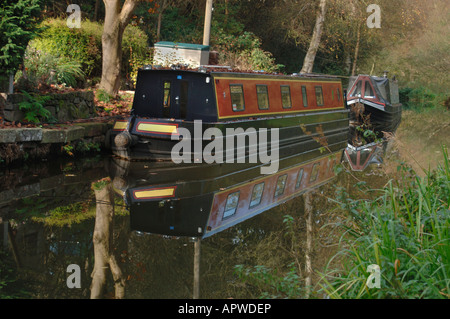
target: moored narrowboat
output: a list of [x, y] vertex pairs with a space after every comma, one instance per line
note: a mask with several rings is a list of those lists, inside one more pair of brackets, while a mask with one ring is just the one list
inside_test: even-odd
[[399, 100], [398, 82], [394, 79], [388, 79], [386, 72], [384, 77], [380, 77], [364, 75], [350, 78], [347, 94], [347, 104], [351, 110], [350, 117], [350, 143], [354, 146], [360, 142], [355, 139], [358, 134], [355, 128], [359, 126], [366, 130], [372, 130], [378, 138], [383, 138], [383, 132], [394, 134], [401, 122], [402, 106]]
[[[222, 142], [223, 148], [214, 150], [214, 165], [233, 162], [234, 170], [243, 169], [256, 164], [249, 159], [254, 155], [256, 145], [249, 135], [250, 131], [258, 133], [265, 129], [270, 134], [265, 136], [267, 155], [277, 146], [279, 160], [305, 153], [305, 160], [311, 159], [311, 153], [316, 157], [319, 149], [327, 148], [331, 152], [342, 151], [347, 144], [349, 118], [343, 95], [341, 79], [329, 76], [295, 76], [264, 74], [257, 72], [242, 73], [219, 69], [201, 68], [193, 70], [144, 67], [139, 70], [132, 110], [129, 118], [117, 120], [108, 138], [113, 152], [116, 156], [129, 160], [154, 160], [173, 161], [173, 148], [189, 135], [192, 146], [183, 149], [183, 164], [192, 164], [205, 162], [202, 152], [213, 141], [216, 146]], [[247, 142], [243, 145], [232, 142], [233, 154], [228, 154], [230, 148], [226, 141], [230, 136], [233, 141], [243, 138]], [[213, 136], [204, 134], [209, 129], [219, 130], [222, 134]], [[277, 130], [277, 145], [274, 145], [272, 131]], [[260, 146], [262, 138], [260, 134], [256, 144]], [[325, 141], [322, 145], [316, 140]]]

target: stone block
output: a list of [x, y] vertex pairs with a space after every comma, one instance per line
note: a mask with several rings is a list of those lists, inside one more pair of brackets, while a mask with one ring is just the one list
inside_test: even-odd
[[75, 126], [79, 126], [84, 128], [84, 137], [89, 137], [100, 136], [104, 134], [106, 132], [107, 128], [106, 123], [79, 123]]
[[66, 129], [67, 139], [66, 137], [66, 142], [75, 141], [73, 140], [82, 139], [84, 136], [84, 131], [85, 131], [84, 127], [76, 126], [72, 126], [74, 127], [69, 127]]
[[24, 115], [22, 111], [18, 110], [4, 110], [3, 113], [4, 113], [4, 117], [7, 121], [11, 121], [11, 122], [15, 121], [19, 121], [23, 119], [24, 117]]
[[21, 129], [16, 129], [16, 142], [24, 142], [41, 141], [42, 139], [42, 129], [40, 128], [25, 128]]
[[51, 113], [51, 115], [55, 118], [57, 117], [57, 113], [56, 108], [55, 106], [49, 106], [47, 104], [45, 108]]
[[14, 143], [16, 140], [16, 134], [15, 129], [0, 129], [0, 143]]
[[43, 129], [42, 132], [42, 138], [41, 143], [65, 143], [66, 141], [66, 131], [62, 130], [52, 129]]

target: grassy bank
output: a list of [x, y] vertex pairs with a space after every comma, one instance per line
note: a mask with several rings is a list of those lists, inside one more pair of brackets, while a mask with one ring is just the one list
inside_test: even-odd
[[[379, 196], [373, 201], [354, 198], [344, 193], [344, 200], [339, 203], [344, 210], [351, 211], [353, 216], [351, 223], [346, 224], [341, 243], [343, 248], [331, 259], [326, 270], [322, 273], [321, 290], [333, 298], [450, 298], [450, 239], [449, 235], [450, 223], [450, 168], [447, 148], [442, 148], [443, 161], [436, 170], [427, 172], [425, 177], [416, 176], [403, 166], [402, 179], [390, 181], [385, 188], [379, 191]], [[369, 276], [369, 265], [378, 265], [380, 269], [380, 277], [379, 288], [375, 287], [369, 288], [367, 284]], [[375, 192], [368, 188], [367, 192]]]

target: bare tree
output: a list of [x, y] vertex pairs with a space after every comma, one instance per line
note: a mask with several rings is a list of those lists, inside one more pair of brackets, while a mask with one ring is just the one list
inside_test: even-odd
[[308, 51], [304, 59], [304, 62], [300, 73], [312, 73], [314, 62], [320, 43], [326, 11], [326, 0], [320, 0], [318, 12], [312, 38], [310, 44]]

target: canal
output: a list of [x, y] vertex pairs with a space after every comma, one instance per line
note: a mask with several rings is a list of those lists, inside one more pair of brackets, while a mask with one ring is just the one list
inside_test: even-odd
[[[333, 204], [327, 200], [335, 191], [336, 184], [345, 184], [341, 174], [336, 178], [328, 178], [329, 166], [326, 162], [322, 165], [327, 171], [318, 171], [313, 198], [313, 211], [310, 216], [304, 213], [304, 191], [288, 192], [290, 183], [300, 185], [299, 179], [312, 181], [315, 168], [304, 165], [271, 177], [257, 175], [253, 170], [224, 176], [208, 174], [208, 168], [202, 168], [207, 179], [198, 178], [198, 171], [186, 174], [157, 163], [132, 163], [101, 155], [82, 159], [39, 162], [1, 171], [0, 209], [1, 269], [4, 286], [0, 291], [6, 297], [55, 299], [89, 298], [95, 296], [156, 299], [161, 298], [256, 298], [263, 297], [280, 298], [304, 296], [304, 285], [315, 281], [315, 273], [321, 269], [336, 249], [339, 235], [331, 225], [341, 217], [333, 214]], [[272, 188], [276, 196], [264, 196]], [[224, 213], [219, 218], [216, 211]], [[288, 285], [293, 279], [297, 284]]]

